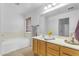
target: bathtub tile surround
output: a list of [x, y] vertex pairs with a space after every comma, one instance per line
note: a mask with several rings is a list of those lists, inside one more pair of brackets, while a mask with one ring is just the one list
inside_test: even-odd
[[0, 38], [3, 38], [1, 39], [0, 40], [7, 39], [5, 38], [9, 39], [7, 38], [13, 38], [22, 37], [26, 37], [30, 39], [31, 39], [31, 32], [25, 32], [27, 33], [21, 32], [7, 32], [3, 33], [0, 33]]
[[[3, 55], [12, 51], [16, 51], [15, 50], [27, 47], [30, 47], [31, 45], [31, 33], [27, 34], [29, 33], [19, 32], [7, 32], [9, 33], [6, 32], [4, 33], [0, 33], [0, 44], [1, 42], [0, 47], [0, 55]], [[27, 37], [27, 35], [28, 35], [28, 36]]]
[[28, 37], [30, 40], [32, 37], [32, 33], [30, 32], [25, 32], [24, 35], [24, 37]]
[[4, 33], [0, 33], [0, 37], [5, 38], [3, 39], [8, 38], [13, 38], [17, 37], [24, 36], [24, 33], [20, 32], [6, 32]]
[[24, 37], [27, 37], [30, 41], [30, 46], [32, 46], [32, 33], [30, 32], [25, 32], [24, 35]]

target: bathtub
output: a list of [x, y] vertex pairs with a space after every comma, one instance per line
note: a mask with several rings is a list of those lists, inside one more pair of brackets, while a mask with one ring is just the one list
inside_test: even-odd
[[0, 48], [1, 52], [0, 50], [0, 55], [3, 55], [10, 52], [23, 48], [31, 46], [30, 45], [30, 39], [28, 39], [25, 37], [20, 37], [18, 38], [19, 37], [15, 38], [3, 39], [1, 42]]

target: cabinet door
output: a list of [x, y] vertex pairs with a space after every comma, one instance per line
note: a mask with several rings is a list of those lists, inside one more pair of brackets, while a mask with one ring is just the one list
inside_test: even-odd
[[46, 42], [44, 41], [38, 40], [38, 55], [45, 56], [46, 54]]
[[37, 39], [33, 39], [33, 52], [34, 54], [38, 54], [38, 47], [37, 49], [38, 45], [37, 43], [38, 43]]
[[59, 46], [51, 43], [47, 43], [47, 56], [59, 56]]
[[47, 48], [47, 56], [59, 56], [59, 51], [54, 50], [50, 48]]
[[60, 55], [63, 56], [79, 56], [79, 51], [77, 50], [76, 50], [69, 48], [65, 47], [61, 47], [60, 50]]

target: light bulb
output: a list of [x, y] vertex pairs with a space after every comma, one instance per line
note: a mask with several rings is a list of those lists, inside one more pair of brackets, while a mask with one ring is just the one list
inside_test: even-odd
[[48, 7], [44, 7], [45, 11], [47, 8]]
[[50, 5], [48, 5], [48, 8], [53, 7]]

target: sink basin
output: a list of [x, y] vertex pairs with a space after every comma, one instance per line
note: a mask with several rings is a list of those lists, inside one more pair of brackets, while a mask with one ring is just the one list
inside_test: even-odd
[[55, 40], [55, 38], [43, 38], [46, 40]]
[[79, 43], [76, 43], [72, 41], [65, 40], [65, 44], [66, 43], [73, 45], [79, 45]]
[[55, 40], [55, 37], [54, 36], [50, 36], [49, 38], [49, 36], [45, 36], [44, 39], [47, 40]]
[[41, 35], [36, 37], [47, 40], [55, 40], [55, 37], [54, 36], [50, 36], [50, 37], [47, 35]]

